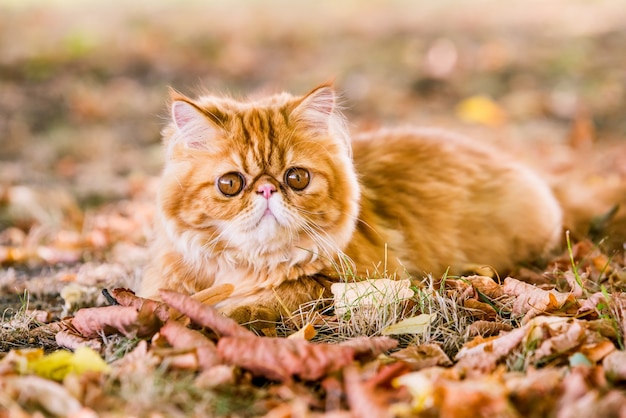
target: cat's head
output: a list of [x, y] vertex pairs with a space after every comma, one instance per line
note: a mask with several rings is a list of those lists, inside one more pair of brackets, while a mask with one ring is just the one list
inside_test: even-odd
[[166, 161], [159, 197], [160, 207], [169, 234], [181, 251], [196, 252], [192, 257], [212, 257], [235, 251], [243, 258], [260, 258], [249, 262], [265, 262], [264, 257], [271, 256], [284, 260], [294, 257], [301, 262], [320, 257], [329, 258], [344, 247], [351, 237], [358, 214], [359, 187], [351, 159], [350, 140], [344, 119], [337, 108], [335, 92], [330, 85], [322, 85], [303, 97], [295, 97], [285, 93], [256, 100], [236, 100], [228, 98], [207, 96], [194, 100], [172, 92], [171, 123], [165, 131]]

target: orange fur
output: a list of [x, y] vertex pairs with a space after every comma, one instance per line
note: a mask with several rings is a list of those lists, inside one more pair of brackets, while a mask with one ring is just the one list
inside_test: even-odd
[[[276, 298], [290, 309], [322, 292], [318, 272], [327, 277], [406, 273], [419, 277], [425, 274], [459, 273], [470, 266], [489, 264], [498, 270], [510, 269], [517, 263], [542, 257], [559, 242], [562, 212], [547, 186], [531, 171], [490, 148], [449, 133], [414, 129], [384, 130], [349, 138], [344, 120], [336, 108], [334, 90], [325, 84], [300, 98], [285, 93], [250, 102], [207, 96], [194, 101], [172, 92], [172, 122], [163, 133], [167, 156], [159, 193], [155, 243], [140, 291], [143, 296], [156, 297], [160, 287], [195, 292], [216, 284], [233, 283], [235, 291], [222, 307], [231, 314], [245, 312], [240, 320], [264, 316], [248, 306], [276, 307]], [[301, 190], [292, 188], [286, 176], [293, 167], [307, 170], [310, 182]], [[236, 195], [225, 195], [220, 191], [221, 183]]]

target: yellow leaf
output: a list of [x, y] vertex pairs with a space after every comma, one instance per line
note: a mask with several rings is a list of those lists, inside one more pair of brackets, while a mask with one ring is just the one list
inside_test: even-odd
[[408, 318], [385, 328], [381, 331], [382, 335], [418, 334], [421, 334], [425, 332], [436, 317], [436, 314], [422, 314], [417, 316]]
[[491, 99], [485, 96], [477, 95], [465, 99], [458, 104], [456, 108], [456, 113], [458, 117], [464, 121], [492, 126], [501, 125], [505, 120], [505, 112]]
[[430, 376], [423, 371], [420, 371], [406, 374], [394, 379], [392, 383], [394, 387], [398, 387], [403, 386], [407, 388], [412, 396], [412, 407], [414, 412], [421, 412], [433, 406], [435, 401], [434, 392], [434, 385]]
[[60, 350], [36, 359], [28, 363], [28, 370], [44, 378], [60, 381], [64, 379], [69, 373], [82, 374], [89, 371], [102, 372], [108, 372], [110, 368], [97, 352], [88, 347], [79, 347], [74, 353], [64, 350]]

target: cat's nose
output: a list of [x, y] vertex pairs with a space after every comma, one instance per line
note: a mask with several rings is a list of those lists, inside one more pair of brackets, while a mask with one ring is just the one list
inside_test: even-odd
[[259, 186], [257, 190], [257, 193], [262, 195], [267, 199], [269, 199], [273, 193], [277, 191], [275, 186], [271, 184], [264, 184], [260, 186]]

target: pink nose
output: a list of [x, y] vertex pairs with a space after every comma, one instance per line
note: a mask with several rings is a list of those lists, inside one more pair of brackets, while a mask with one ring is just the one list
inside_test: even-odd
[[276, 187], [271, 184], [264, 184], [260, 186], [259, 186], [257, 190], [257, 194], [262, 194], [266, 199], [270, 198], [272, 194], [276, 192]]

